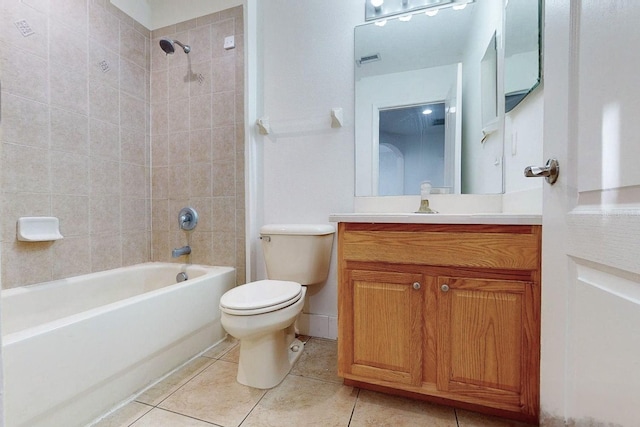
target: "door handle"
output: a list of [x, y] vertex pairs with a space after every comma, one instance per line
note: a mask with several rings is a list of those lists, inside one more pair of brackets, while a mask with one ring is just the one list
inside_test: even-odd
[[559, 173], [559, 162], [555, 159], [549, 159], [544, 167], [532, 166], [527, 166], [524, 171], [525, 177], [545, 177], [546, 181], [550, 184], [554, 184], [557, 180]]

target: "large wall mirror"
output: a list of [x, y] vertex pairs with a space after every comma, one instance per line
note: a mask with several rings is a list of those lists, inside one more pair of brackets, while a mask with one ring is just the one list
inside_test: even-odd
[[504, 73], [505, 111], [509, 112], [514, 108], [540, 83], [541, 77], [540, 47], [541, 41], [541, 3], [536, 0], [507, 0], [505, 8], [505, 48]]
[[[503, 155], [502, 129], [486, 137], [482, 114], [483, 97], [490, 96], [482, 88], [482, 59], [486, 57], [487, 46], [497, 46], [500, 50], [505, 0], [477, 0], [462, 7], [445, 7], [360, 25], [355, 28], [355, 84], [356, 196], [409, 195], [420, 194], [420, 181], [431, 181], [434, 193], [458, 194], [463, 193], [489, 194], [503, 192], [503, 166], [499, 161]], [[491, 102], [498, 105], [496, 114], [504, 116], [505, 106], [496, 99], [504, 99], [503, 84], [496, 84]], [[494, 150], [489, 165], [478, 165], [480, 157], [490, 150]], [[502, 78], [503, 72], [497, 71], [496, 78]], [[493, 63], [499, 65], [502, 61], [493, 59]], [[533, 34], [539, 35], [537, 26]], [[508, 0], [527, 2], [532, 0]]]

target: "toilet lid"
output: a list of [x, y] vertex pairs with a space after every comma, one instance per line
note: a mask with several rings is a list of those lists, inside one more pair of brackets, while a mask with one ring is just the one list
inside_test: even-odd
[[258, 312], [263, 312], [272, 311], [290, 305], [299, 300], [302, 291], [302, 287], [299, 283], [290, 281], [266, 280], [262, 280], [238, 286], [226, 292], [221, 298], [220, 303], [220, 307], [226, 311], [235, 314], [241, 314], [244, 312], [254, 314]]

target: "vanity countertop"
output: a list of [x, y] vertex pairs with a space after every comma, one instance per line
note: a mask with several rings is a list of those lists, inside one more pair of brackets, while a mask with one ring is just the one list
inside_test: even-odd
[[464, 214], [429, 214], [407, 213], [337, 213], [329, 215], [329, 221], [334, 222], [379, 223], [436, 224], [481, 224], [504, 225], [542, 225], [542, 215], [534, 214], [494, 213]]

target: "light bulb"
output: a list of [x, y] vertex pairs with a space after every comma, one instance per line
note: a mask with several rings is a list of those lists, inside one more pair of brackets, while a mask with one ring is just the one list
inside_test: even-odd
[[412, 15], [403, 15], [398, 18], [400, 21], [407, 22], [411, 20], [412, 19]]
[[374, 8], [378, 8], [381, 7], [384, 2], [384, 0], [371, 0], [371, 4]]
[[423, 110], [422, 113], [423, 115], [427, 115], [432, 114], [433, 111], [432, 110], [427, 108], [428, 109]]
[[427, 10], [425, 13], [425, 15], [432, 17], [437, 15], [438, 14], [438, 10]]
[[387, 21], [388, 20], [383, 20], [379, 21], [376, 21], [375, 24], [377, 26], [382, 27], [386, 25]]
[[452, 9], [455, 10], [462, 10], [466, 8], [467, 4], [465, 3], [466, 4], [461, 4], [453, 6]]

